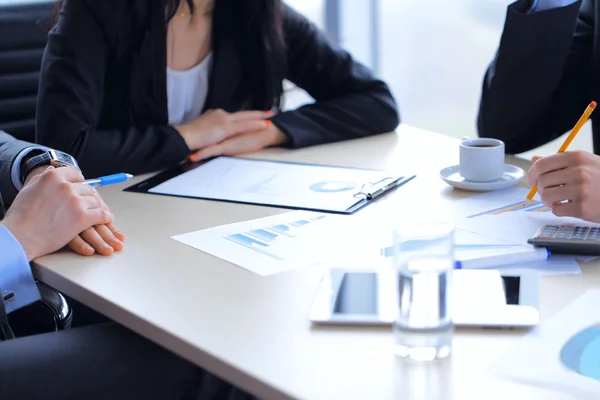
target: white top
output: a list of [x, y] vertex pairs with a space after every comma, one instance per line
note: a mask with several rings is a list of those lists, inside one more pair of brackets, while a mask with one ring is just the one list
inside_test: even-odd
[[211, 65], [212, 53], [209, 53], [199, 64], [187, 70], [174, 70], [167, 67], [167, 87], [168, 105], [169, 125], [179, 125], [188, 123], [200, 116], [205, 104], [208, 91], [208, 87], [209, 73]]

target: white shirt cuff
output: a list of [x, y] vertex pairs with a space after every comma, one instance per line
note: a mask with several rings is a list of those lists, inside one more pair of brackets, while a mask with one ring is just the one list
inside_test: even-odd
[[3, 297], [12, 293], [12, 297], [5, 301], [6, 312], [8, 313], [33, 303], [40, 299], [40, 294], [34, 279], [30, 266], [23, 248], [19, 242], [5, 226], [0, 225], [0, 248], [2, 248], [2, 259], [0, 259], [0, 268], [2, 271], [0, 278], [0, 296]]
[[21, 190], [23, 186], [20, 175], [21, 175], [21, 163], [24, 157], [28, 155], [32, 151], [38, 150], [41, 151], [48, 151], [49, 148], [42, 146], [33, 146], [22, 150], [17, 156], [14, 161], [12, 166], [11, 173], [11, 178], [13, 185], [17, 191]]

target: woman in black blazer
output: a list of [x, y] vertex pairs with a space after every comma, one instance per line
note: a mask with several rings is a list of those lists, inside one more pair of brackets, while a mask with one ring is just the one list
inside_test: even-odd
[[[89, 176], [120, 172], [143, 173], [171, 166], [191, 156], [195, 161], [213, 156], [239, 154], [279, 145], [295, 148], [389, 132], [397, 127], [399, 118], [395, 102], [386, 84], [374, 78], [366, 68], [352, 59], [349, 54], [328, 41], [324, 34], [306, 19], [279, 0], [59, 0], [60, 11], [56, 24], [50, 32], [42, 64], [36, 126], [38, 142], [68, 152], [77, 158], [84, 173]], [[210, 56], [205, 83], [192, 92], [195, 107], [204, 102], [200, 111], [191, 121], [172, 122], [169, 114], [180, 93], [168, 87], [168, 72], [178, 73], [199, 67]], [[284, 78], [308, 92], [317, 102], [287, 113], [279, 110]]]

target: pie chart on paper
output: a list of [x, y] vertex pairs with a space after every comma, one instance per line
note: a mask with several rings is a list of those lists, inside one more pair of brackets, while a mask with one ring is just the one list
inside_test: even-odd
[[336, 193], [349, 191], [354, 190], [357, 186], [356, 182], [342, 181], [323, 181], [315, 183], [310, 186], [310, 190], [315, 192], [322, 193]]
[[563, 346], [560, 351], [560, 360], [565, 367], [574, 372], [588, 378], [600, 381], [600, 322], [599, 322], [580, 331], [571, 337]]

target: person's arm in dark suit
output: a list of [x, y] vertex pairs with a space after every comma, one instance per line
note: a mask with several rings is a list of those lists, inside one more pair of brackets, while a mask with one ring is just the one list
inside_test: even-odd
[[509, 6], [503, 33], [497, 55], [487, 71], [484, 79], [477, 123], [479, 136], [498, 138], [505, 142], [507, 152], [512, 154], [524, 152], [547, 143], [555, 139], [573, 127], [591, 100], [589, 89], [591, 85], [592, 32], [594, 23], [592, 3], [588, 0], [579, 0], [567, 6], [530, 12], [531, 0], [521, 0]]
[[18, 140], [4, 132], [0, 130], [0, 196], [2, 196], [7, 206], [11, 204], [22, 185], [20, 181], [20, 165], [22, 160], [28, 155], [30, 151], [37, 150], [43, 150], [44, 147], [35, 145], [30, 143]]
[[[94, 2], [86, 0], [73, 0], [65, 3], [56, 26], [50, 31], [42, 62], [37, 108], [36, 127], [37, 142], [67, 152], [77, 158], [82, 171], [87, 175], [96, 176], [112, 172], [143, 173], [174, 165], [183, 160], [189, 153], [189, 149], [180, 134], [171, 126], [152, 126], [142, 129], [131, 127], [127, 129], [96, 129], [102, 107], [106, 61], [115, 38], [113, 33], [105, 30], [111, 24], [100, 23], [99, 19], [108, 20], [109, 16], [98, 15], [98, 10], [90, 10], [91, 4], [97, 5], [99, 9], [111, 10], [111, 6], [99, 6], [105, 2]], [[115, 12], [123, 12], [116, 5]]]
[[367, 68], [357, 62], [345, 51], [329, 41], [326, 35], [304, 17], [287, 6], [284, 6], [284, 33], [287, 46], [288, 79], [313, 97], [317, 102], [302, 107], [296, 110], [280, 113], [273, 118], [273, 122], [290, 137], [292, 147], [300, 147], [361, 137], [393, 131], [399, 125], [399, 116], [396, 104], [386, 84], [374, 78]]

